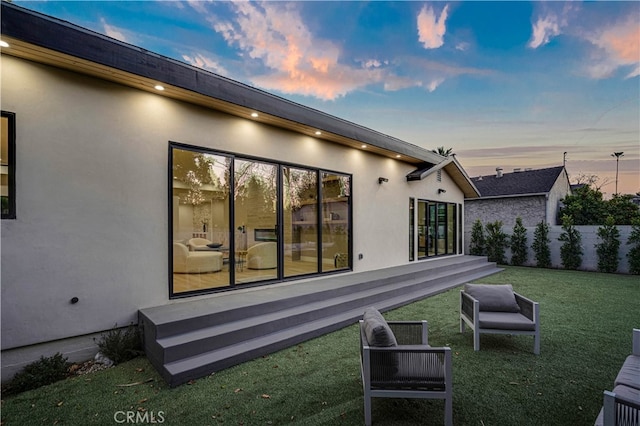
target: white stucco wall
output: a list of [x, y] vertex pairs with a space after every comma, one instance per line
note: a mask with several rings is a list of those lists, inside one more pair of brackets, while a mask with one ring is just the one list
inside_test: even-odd
[[[412, 165], [269, 126], [101, 80], [2, 55], [2, 109], [16, 113], [17, 125], [16, 158], [17, 219], [1, 221], [2, 265], [2, 337], [3, 363], [7, 349], [94, 333], [136, 321], [138, 308], [181, 302], [168, 300], [168, 141], [172, 141], [353, 174], [353, 239], [355, 272], [408, 263], [408, 201], [410, 197], [462, 203], [463, 194], [444, 172], [442, 183], [435, 183], [435, 174], [421, 182], [407, 182], [405, 176], [414, 169]], [[389, 178], [388, 183], [378, 184], [379, 175]], [[437, 188], [447, 189], [446, 194], [437, 195]], [[69, 303], [72, 297], [80, 298], [77, 304]]]

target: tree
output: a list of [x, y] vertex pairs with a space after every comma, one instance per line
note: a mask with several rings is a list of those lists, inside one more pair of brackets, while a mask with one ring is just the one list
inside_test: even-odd
[[550, 241], [548, 237], [549, 227], [543, 220], [536, 227], [534, 234], [534, 240], [532, 245], [535, 255], [537, 266], [547, 268], [551, 266], [551, 258], [549, 245]]
[[512, 255], [511, 260], [511, 264], [515, 266], [523, 265], [527, 260], [527, 238], [526, 229], [523, 225], [521, 217], [517, 216], [515, 224], [513, 228], [513, 232], [510, 238], [510, 247]]
[[559, 213], [561, 218], [567, 217], [571, 218], [574, 225], [597, 225], [603, 222], [606, 216], [607, 208], [606, 203], [603, 199], [603, 194], [597, 189], [593, 189], [588, 186], [584, 186], [574, 191], [574, 193], [565, 197], [562, 201], [563, 205]]
[[601, 242], [595, 245], [598, 258], [598, 272], [614, 273], [618, 270], [619, 260], [620, 232], [616, 226], [613, 217], [609, 216], [604, 225], [598, 228], [597, 234]]
[[567, 216], [564, 216], [562, 222], [562, 227], [563, 231], [557, 239], [563, 243], [560, 249], [561, 260], [564, 268], [575, 270], [581, 266], [582, 262], [582, 257], [583, 251], [581, 245], [581, 234], [575, 227], [571, 218]]
[[485, 227], [487, 232], [486, 243], [486, 248], [488, 260], [500, 264], [505, 264], [505, 249], [508, 245], [508, 236], [502, 230], [502, 221], [495, 221], [497, 222], [487, 223]]
[[629, 194], [622, 195], [614, 194], [610, 200], [606, 201], [606, 207], [607, 215], [613, 217], [614, 223], [617, 225], [631, 225], [633, 221], [640, 218], [640, 210], [639, 206], [633, 203], [632, 200], [634, 196]]
[[627, 257], [629, 264], [630, 273], [633, 274], [640, 275], [640, 219], [636, 219], [632, 224], [632, 230], [627, 241], [627, 245], [633, 245], [627, 254]]
[[573, 185], [583, 185], [591, 187], [595, 190], [600, 191], [604, 186], [610, 182], [609, 178], [600, 179], [597, 175], [580, 173], [573, 178]]
[[484, 234], [484, 230], [481, 221], [477, 218], [472, 227], [470, 247], [470, 253], [473, 255], [482, 256], [486, 255], [486, 242]]
[[453, 155], [453, 149], [451, 148], [445, 149], [445, 147], [443, 146], [441, 146], [436, 149], [432, 150], [432, 152], [436, 153], [444, 157], [448, 157], [452, 155]]

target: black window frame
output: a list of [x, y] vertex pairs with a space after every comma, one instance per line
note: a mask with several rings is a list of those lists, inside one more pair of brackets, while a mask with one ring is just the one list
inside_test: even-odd
[[8, 140], [8, 180], [7, 184], [8, 188], [8, 204], [7, 213], [3, 209], [1, 212], [1, 219], [16, 219], [16, 114], [12, 112], [1, 110], [1, 117], [7, 119], [8, 127], [7, 126]]
[[[328, 275], [353, 271], [353, 174], [319, 167], [315, 167], [227, 151], [186, 144], [169, 140], [168, 149], [168, 191], [167, 204], [169, 211], [168, 244], [169, 299], [177, 299], [234, 290], [240, 288], [246, 288], [299, 280], [311, 277]], [[348, 213], [347, 221], [348, 225], [348, 265], [344, 267], [325, 270], [322, 265], [322, 251], [318, 251], [318, 272], [288, 277], [284, 275], [283, 260], [283, 247], [281, 243], [278, 244], [278, 277], [273, 279], [244, 284], [238, 287], [235, 283], [235, 269], [231, 270], [230, 285], [226, 287], [212, 288], [174, 293], [173, 288], [173, 231], [172, 226], [174, 213], [172, 200], [173, 178], [173, 171], [172, 154], [174, 148], [207, 154], [226, 156], [232, 159], [231, 186], [235, 187], [233, 168], [236, 160], [242, 160], [264, 162], [276, 165], [278, 169], [278, 182], [277, 186], [278, 200], [282, 200], [282, 168], [287, 167], [310, 170], [317, 172], [318, 180], [318, 211], [321, 211], [321, 204], [323, 199], [322, 186], [322, 177], [323, 173], [347, 177], [349, 181], [349, 196], [347, 197]], [[277, 223], [275, 231], [279, 241], [282, 242], [283, 218], [282, 203], [278, 202]], [[230, 203], [231, 230], [235, 228], [234, 215], [235, 203]], [[322, 241], [322, 217], [318, 214], [318, 241]], [[234, 247], [229, 248], [234, 251]]]

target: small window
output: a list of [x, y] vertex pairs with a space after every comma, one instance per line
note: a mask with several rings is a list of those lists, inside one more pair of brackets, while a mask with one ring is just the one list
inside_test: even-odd
[[0, 159], [1, 185], [0, 184], [1, 207], [1, 219], [16, 219], [15, 180], [15, 114], [10, 112], [1, 111], [1, 136]]

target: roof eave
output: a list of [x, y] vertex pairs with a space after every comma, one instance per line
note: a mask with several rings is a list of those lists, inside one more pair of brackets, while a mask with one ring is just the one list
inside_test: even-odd
[[163, 95], [246, 117], [249, 110], [261, 113], [261, 122], [313, 135], [316, 129], [322, 132], [320, 138], [357, 148], [366, 143], [368, 151], [414, 164], [439, 162], [439, 156], [431, 151], [370, 129], [198, 68], [145, 50], [91, 31], [67, 22], [2, 1], [1, 25], [3, 38], [15, 43], [17, 48], [3, 49], [2, 53], [25, 58], [87, 74], [157, 93], [153, 87], [160, 82], [167, 88]]

